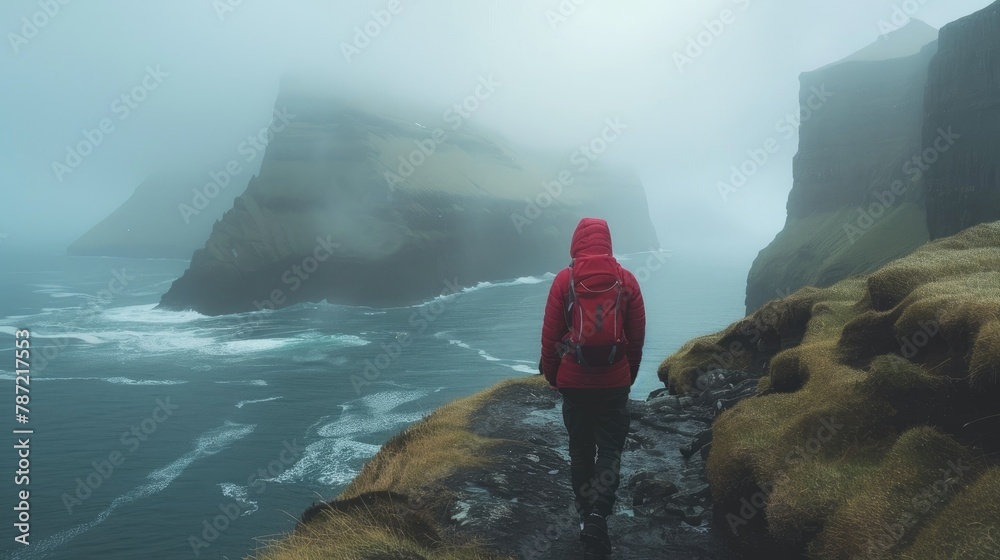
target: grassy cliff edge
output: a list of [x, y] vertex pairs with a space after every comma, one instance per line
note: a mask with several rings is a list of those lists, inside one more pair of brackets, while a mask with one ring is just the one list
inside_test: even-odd
[[316, 560], [332, 558], [461, 560], [491, 560], [500, 558], [468, 539], [449, 534], [438, 521], [452, 498], [439, 486], [440, 482], [459, 469], [486, 466], [497, 459], [490, 453], [499, 440], [478, 436], [472, 428], [473, 415], [499, 393], [517, 384], [541, 384], [540, 377], [508, 380], [475, 395], [449, 403], [388, 441], [345, 490], [335, 500], [314, 506], [305, 512], [295, 532], [284, 538], [272, 542], [262, 551], [253, 556], [253, 560]]
[[991, 416], [1000, 413], [997, 378], [1000, 367], [1000, 223], [995, 221], [934, 242], [866, 277], [853, 277], [825, 289], [807, 288], [770, 303], [720, 333], [693, 340], [660, 365], [659, 376], [676, 393], [695, 393], [708, 384], [717, 369], [747, 369], [764, 373], [757, 396], [728, 409], [716, 422], [708, 472], [716, 501], [716, 522], [731, 532], [739, 549], [762, 553], [793, 550], [816, 559], [984, 559], [1000, 557], [1000, 470], [990, 456], [998, 452], [997, 423]]

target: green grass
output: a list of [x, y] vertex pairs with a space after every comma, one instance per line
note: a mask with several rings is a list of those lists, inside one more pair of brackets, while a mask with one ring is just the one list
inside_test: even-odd
[[739, 542], [803, 551], [816, 560], [851, 559], [1000, 558], [1000, 469], [981, 459], [977, 438], [994, 436], [962, 429], [965, 422], [1000, 412], [1000, 240], [1000, 222], [981, 226], [925, 246], [867, 276], [848, 279], [825, 289], [807, 288], [769, 305], [721, 332], [690, 343], [662, 363], [659, 375], [676, 392], [697, 392], [696, 374], [717, 362], [720, 350], [737, 344], [744, 349], [733, 361], [737, 367], [765, 371], [758, 394], [729, 410], [717, 420], [708, 471], [719, 514], [735, 513], [759, 489], [768, 489], [762, 523], [732, 521]]

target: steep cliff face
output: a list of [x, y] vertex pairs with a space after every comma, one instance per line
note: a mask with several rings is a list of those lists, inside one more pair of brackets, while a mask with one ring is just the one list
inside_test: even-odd
[[979, 223], [1000, 219], [1000, 1], [978, 12], [944, 27], [941, 31], [938, 54], [931, 61], [925, 103], [924, 145], [930, 150], [935, 147], [942, 130], [960, 136], [949, 150], [928, 151], [924, 156], [928, 227], [932, 238], [948, 236]]
[[619, 253], [659, 248], [640, 181], [630, 173], [598, 167], [597, 163], [569, 157], [547, 159], [519, 154], [499, 140], [458, 119], [438, 128], [359, 110], [285, 82], [276, 107], [290, 116], [288, 128], [269, 142], [260, 172], [213, 230], [204, 248], [195, 252], [190, 267], [160, 301], [165, 308], [192, 308], [208, 315], [277, 308], [308, 300], [375, 306], [407, 304], [480, 282], [535, 274], [558, 269], [568, 261], [568, 242], [580, 216], [597, 213], [609, 220]]
[[749, 274], [746, 301], [748, 312], [806, 285], [827, 286], [847, 276], [869, 272], [898, 257], [904, 256], [927, 241], [921, 188], [905, 164], [922, 150], [923, 96], [928, 63], [935, 50], [936, 30], [917, 20], [846, 59], [800, 76], [802, 116], [799, 150], [792, 163], [794, 184], [788, 199], [786, 225], [769, 246], [760, 252]]
[[[208, 169], [203, 172], [191, 170], [154, 173], [139, 185], [127, 201], [68, 246], [67, 253], [74, 256], [101, 256], [143, 258], [188, 258], [194, 250], [203, 245], [213, 226], [213, 222], [219, 218], [245, 184], [234, 186], [240, 177], [229, 177], [228, 188], [216, 188], [209, 193], [216, 195], [210, 200], [204, 196], [196, 202], [201, 209], [193, 207], [196, 191], [202, 191], [212, 180]], [[192, 210], [184, 211], [185, 206]]]

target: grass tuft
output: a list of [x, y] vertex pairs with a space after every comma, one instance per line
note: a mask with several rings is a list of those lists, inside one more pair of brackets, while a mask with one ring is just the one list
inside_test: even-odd
[[[731, 529], [739, 546], [796, 552], [818, 560], [869, 558], [999, 558], [997, 509], [1000, 502], [1000, 470], [989, 459], [1000, 454], [994, 415], [1000, 415], [1000, 226], [999, 222], [978, 226], [953, 237], [931, 243], [869, 275], [845, 280], [825, 289], [809, 288], [775, 301], [723, 331], [686, 346], [663, 362], [659, 372], [676, 392], [697, 392], [700, 388], [683, 372], [712, 363], [718, 350], [738, 341], [745, 351], [731, 362], [765, 372], [757, 394], [722, 414], [715, 424], [713, 448], [707, 465], [719, 522]], [[776, 332], [778, 344], [760, 342], [769, 328]]]

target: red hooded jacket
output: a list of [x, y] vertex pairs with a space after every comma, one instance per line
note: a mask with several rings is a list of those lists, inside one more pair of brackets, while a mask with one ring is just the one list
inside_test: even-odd
[[[562, 388], [609, 388], [628, 387], [634, 384], [640, 365], [645, 334], [645, 315], [643, 299], [638, 283], [633, 274], [619, 265], [619, 277], [624, 285], [624, 301], [619, 305], [625, 315], [623, 323], [626, 342], [626, 358], [609, 367], [607, 372], [602, 374], [584, 373], [584, 368], [567, 356], [560, 359], [557, 353], [557, 347], [569, 331], [564, 310], [571, 272], [569, 266], [557, 274], [550, 289], [545, 310], [542, 332], [541, 371], [551, 386]], [[573, 259], [590, 256], [613, 255], [610, 231], [606, 220], [594, 218], [584, 218], [580, 222], [572, 238], [570, 254]]]

